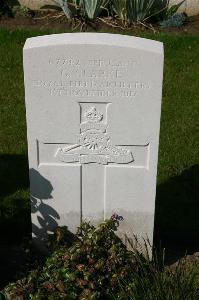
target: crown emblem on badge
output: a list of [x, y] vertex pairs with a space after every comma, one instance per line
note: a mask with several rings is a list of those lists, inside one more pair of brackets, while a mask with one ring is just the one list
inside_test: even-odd
[[103, 114], [99, 113], [96, 109], [95, 107], [91, 107], [88, 111], [85, 112], [85, 119], [86, 117], [87, 121], [94, 122], [100, 122], [103, 118]]

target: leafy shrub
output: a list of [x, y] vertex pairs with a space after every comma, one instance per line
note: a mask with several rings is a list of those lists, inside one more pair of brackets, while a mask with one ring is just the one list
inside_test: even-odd
[[13, 15], [19, 17], [28, 17], [32, 16], [33, 13], [32, 12], [29, 8], [25, 6], [15, 5], [14, 7], [13, 5], [12, 11]]
[[177, 27], [181, 27], [184, 23], [186, 20], [186, 16], [184, 14], [180, 13], [176, 13], [174, 14], [167, 18], [169, 19], [164, 20], [161, 22], [160, 23], [160, 24], [162, 28]]
[[10, 284], [6, 287], [1, 295], [2, 299], [34, 299], [76, 299], [83, 300], [112, 299], [125, 300], [129, 299], [138, 300], [182, 300], [188, 299], [197, 300], [198, 295], [199, 271], [187, 271], [183, 264], [178, 265], [175, 272], [168, 268], [162, 269], [157, 263], [156, 259], [149, 260], [136, 250], [129, 251], [119, 238], [114, 233], [117, 229], [122, 218], [114, 214], [111, 219], [103, 222], [96, 228], [88, 223], [83, 222], [72, 242], [67, 239], [68, 234], [65, 228], [58, 227], [49, 245], [53, 252], [47, 259], [43, 267], [39, 267], [31, 272], [27, 277]]
[[47, 295], [53, 299], [65, 298], [66, 299], [87, 299], [105, 299], [112, 293], [118, 293], [119, 281], [128, 279], [127, 275], [131, 272], [132, 259], [131, 254], [122, 243], [118, 237], [114, 233], [119, 224], [120, 217], [115, 215], [109, 220], [103, 222], [96, 228], [88, 223], [83, 223], [78, 230], [75, 243], [69, 249], [65, 243], [64, 234], [65, 232], [62, 227], [57, 229], [53, 240], [49, 243], [54, 250], [52, 255], [47, 260], [43, 268], [32, 271], [28, 277], [21, 280], [14, 284], [9, 285], [5, 290], [5, 294], [14, 297], [21, 295], [26, 299], [30, 299], [31, 295], [37, 296], [40, 300]]

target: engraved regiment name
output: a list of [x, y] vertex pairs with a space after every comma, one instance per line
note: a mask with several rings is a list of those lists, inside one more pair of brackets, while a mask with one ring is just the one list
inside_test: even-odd
[[151, 89], [150, 82], [144, 82], [134, 79], [131, 80], [128, 76], [128, 72], [136, 67], [138, 67], [139, 63], [133, 60], [93, 59], [82, 61], [78, 59], [66, 58], [53, 58], [48, 61], [48, 66], [57, 70], [58, 74], [57, 80], [35, 79], [33, 82], [33, 87], [47, 90], [50, 96], [56, 96], [60, 97], [64, 96], [71, 97], [100, 97], [98, 98], [104, 97], [111, 98], [115, 97], [122, 98], [135, 98], [139, 92]]

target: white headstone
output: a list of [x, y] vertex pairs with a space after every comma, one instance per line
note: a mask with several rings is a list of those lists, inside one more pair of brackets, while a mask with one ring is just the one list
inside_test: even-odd
[[31, 199], [33, 206], [32, 211], [33, 237], [39, 240], [46, 238], [45, 234], [57, 225], [66, 225], [73, 233], [82, 220], [89, 220], [95, 224], [115, 213], [125, 218], [120, 227], [120, 235], [131, 237], [135, 234], [139, 237], [147, 238], [152, 242], [153, 232], [159, 135], [163, 69], [163, 46], [160, 42], [129, 36], [95, 33], [67, 33], [33, 38], [27, 40], [24, 49], [25, 92], [27, 119], [30, 177]]

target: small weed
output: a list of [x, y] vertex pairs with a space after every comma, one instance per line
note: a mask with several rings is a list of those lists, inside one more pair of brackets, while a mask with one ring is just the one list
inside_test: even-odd
[[14, 17], [30, 17], [34, 14], [33, 13], [28, 7], [24, 6], [16, 5], [17, 6], [13, 6], [12, 11]]

